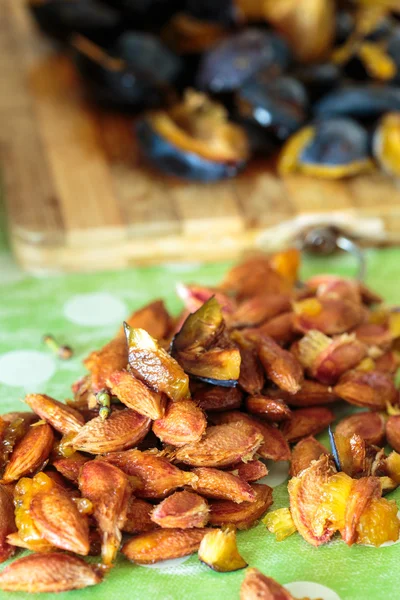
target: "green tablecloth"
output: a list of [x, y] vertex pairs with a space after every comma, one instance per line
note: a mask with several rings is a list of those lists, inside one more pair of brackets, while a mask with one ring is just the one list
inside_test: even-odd
[[[1, 412], [23, 408], [21, 401], [26, 391], [42, 391], [62, 400], [70, 395], [70, 384], [83, 373], [82, 358], [91, 350], [100, 346], [113, 335], [125, 314], [156, 297], [163, 297], [171, 310], [176, 311], [180, 308], [173, 289], [177, 281], [195, 281], [213, 285], [221, 276], [228, 265], [172, 265], [119, 272], [54, 276], [43, 279], [33, 278], [19, 271], [10, 257], [3, 234], [0, 234], [0, 268], [2, 283], [0, 309], [0, 390]], [[238, 536], [239, 548], [246, 561], [284, 584], [297, 581], [314, 582], [325, 585], [329, 590], [314, 589], [308, 585], [293, 588], [298, 594], [326, 600], [384, 600], [400, 598], [400, 545], [394, 545], [378, 549], [356, 546], [349, 548], [339, 540], [317, 549], [311, 547], [297, 533], [279, 544], [262, 524]], [[108, 600], [154, 600], [238, 598], [239, 589], [244, 573], [218, 574], [203, 566], [194, 556], [160, 568], [146, 568], [133, 565], [122, 559], [101, 586], [53, 596], [59, 600], [66, 598]], [[399, 268], [400, 250], [389, 249], [368, 252], [368, 281], [392, 303], [400, 299]], [[303, 268], [303, 275], [324, 271], [354, 274], [354, 265], [351, 257], [343, 256], [325, 261], [308, 259]], [[43, 333], [52, 333], [60, 341], [72, 345], [75, 351], [74, 359], [64, 362], [56, 360], [40, 343]], [[274, 489], [274, 508], [288, 505], [286, 484], [282, 483]], [[0, 593], [0, 598], [21, 598], [27, 595]], [[287, 473], [287, 465], [280, 465], [283, 476]], [[400, 491], [390, 495], [400, 500]]]

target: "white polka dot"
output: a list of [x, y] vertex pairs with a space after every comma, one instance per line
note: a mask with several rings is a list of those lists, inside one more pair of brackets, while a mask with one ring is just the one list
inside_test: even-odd
[[165, 263], [164, 268], [169, 270], [170, 272], [175, 273], [181, 273], [190, 272], [194, 270], [199, 269], [202, 265], [202, 263], [198, 262], [193, 262], [185, 263], [187, 262], [184, 262], [180, 263]]
[[338, 594], [331, 589], [323, 585], [313, 582], [292, 582], [283, 586], [296, 598], [308, 597], [312, 600], [314, 599], [327, 600], [340, 600]]
[[0, 381], [5, 384], [10, 386], [27, 388], [36, 386], [50, 379], [54, 373], [56, 368], [55, 361], [53, 357], [45, 353], [33, 350], [16, 350], [4, 354], [0, 356]]
[[82, 325], [93, 326], [119, 324], [128, 316], [128, 310], [124, 302], [118, 298], [106, 292], [98, 292], [96, 293], [91, 293], [75, 295], [71, 299], [67, 301], [64, 307], [64, 313], [67, 319], [77, 324]]
[[280, 461], [276, 462], [269, 460], [266, 461], [264, 461], [268, 469], [268, 475], [259, 480], [258, 483], [266, 484], [273, 488], [276, 487], [287, 480], [289, 476], [290, 461]]
[[159, 562], [154, 564], [144, 565], [140, 565], [140, 566], [148, 568], [157, 569], [163, 570], [172, 569], [179, 566], [183, 563], [189, 560], [190, 556], [191, 555], [183, 557], [182, 557], [174, 559], [162, 561]]

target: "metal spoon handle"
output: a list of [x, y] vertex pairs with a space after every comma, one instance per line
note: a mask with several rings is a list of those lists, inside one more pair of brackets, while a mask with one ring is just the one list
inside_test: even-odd
[[305, 233], [300, 240], [300, 248], [304, 251], [327, 256], [332, 254], [339, 249], [351, 254], [357, 261], [357, 280], [364, 281], [366, 274], [366, 261], [364, 251], [350, 238], [343, 234], [337, 229], [333, 227], [321, 227], [312, 229]]

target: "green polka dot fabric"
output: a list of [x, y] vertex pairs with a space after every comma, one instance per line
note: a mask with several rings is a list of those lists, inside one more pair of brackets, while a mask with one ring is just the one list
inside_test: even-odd
[[[2, 281], [0, 312], [0, 390], [1, 412], [23, 409], [22, 399], [27, 391], [40, 391], [61, 400], [71, 396], [70, 384], [85, 372], [80, 361], [92, 350], [102, 346], [116, 331], [125, 315], [156, 297], [164, 298], [169, 309], [175, 313], [181, 308], [174, 291], [176, 283], [194, 281], [208, 285], [216, 284], [229, 264], [199, 265], [170, 265], [108, 273], [77, 274], [35, 278], [22, 273], [14, 264], [3, 242], [0, 248], [0, 265]], [[395, 543], [378, 549], [356, 546], [349, 548], [339, 539], [317, 549], [310, 546], [297, 533], [279, 544], [262, 523], [249, 531], [238, 533], [239, 550], [248, 563], [284, 584], [295, 597], [328, 600], [389, 600], [400, 598], [400, 545]], [[225, 574], [215, 573], [193, 556], [150, 567], [136, 566], [121, 558], [104, 582], [97, 587], [55, 595], [53, 599], [106, 600], [188, 600], [237, 599], [244, 571]], [[392, 303], [400, 300], [400, 249], [386, 249], [368, 252], [368, 282]], [[305, 259], [302, 277], [323, 271], [351, 275], [355, 273], [355, 263], [349, 255], [328, 259]], [[288, 463], [270, 465], [270, 475], [264, 480], [274, 488], [274, 508], [288, 506], [287, 482]], [[43, 346], [41, 339], [45, 333], [51, 333], [61, 342], [72, 346], [75, 354], [70, 361], [60, 361]], [[27, 598], [26, 594], [0, 592], [0, 599]], [[396, 491], [389, 496], [400, 501], [400, 492]], [[327, 444], [324, 434], [320, 439]], [[52, 594], [45, 597], [52, 600]]]

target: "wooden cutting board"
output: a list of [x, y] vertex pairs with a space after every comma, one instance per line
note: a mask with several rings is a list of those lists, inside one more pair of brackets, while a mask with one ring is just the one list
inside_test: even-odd
[[215, 260], [234, 258], [253, 246], [272, 247], [288, 241], [306, 226], [319, 223], [335, 223], [359, 236], [368, 233], [369, 241], [400, 242], [400, 188], [390, 179], [379, 173], [356, 177], [347, 181], [331, 182], [296, 175], [279, 180], [268, 161], [256, 163], [237, 179], [214, 184], [183, 183], [160, 175], [149, 168], [140, 157], [134, 137], [131, 119], [118, 115], [100, 112], [88, 104], [78, 77], [71, 62], [37, 32], [21, 0], [0, 0], [0, 162], [3, 174], [10, 240], [19, 263], [29, 271], [37, 272], [116, 268], [130, 265], [183, 260]]

